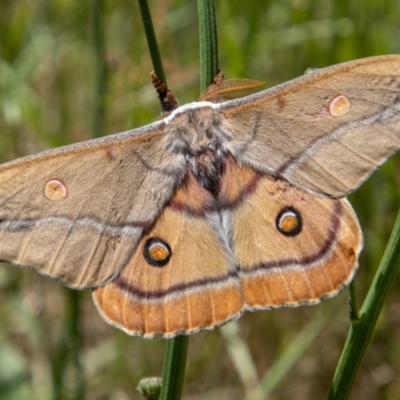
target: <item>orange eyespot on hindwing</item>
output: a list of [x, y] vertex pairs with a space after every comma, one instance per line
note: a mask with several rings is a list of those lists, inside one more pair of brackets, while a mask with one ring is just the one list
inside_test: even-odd
[[295, 236], [301, 232], [302, 226], [302, 219], [301, 215], [299, 211], [293, 207], [286, 207], [281, 210], [276, 219], [276, 226], [279, 232], [286, 236]]
[[331, 116], [336, 117], [341, 117], [345, 115], [349, 112], [350, 108], [350, 102], [348, 98], [346, 96], [342, 95], [338, 95], [332, 99], [328, 107], [329, 112]]
[[149, 264], [153, 266], [160, 267], [165, 266], [169, 261], [172, 254], [171, 248], [166, 242], [159, 238], [154, 237], [148, 239], [145, 243], [143, 250], [143, 255], [146, 260]]
[[66, 187], [60, 180], [56, 179], [51, 179], [45, 183], [44, 194], [47, 199], [54, 201], [58, 201], [66, 198], [67, 196], [67, 189]]

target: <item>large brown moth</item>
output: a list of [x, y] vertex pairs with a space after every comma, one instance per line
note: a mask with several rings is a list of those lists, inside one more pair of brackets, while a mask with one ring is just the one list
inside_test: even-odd
[[239, 317], [244, 311], [318, 303], [321, 299], [335, 295], [353, 278], [362, 244], [362, 236], [357, 219], [345, 196], [355, 190], [391, 155], [400, 148], [400, 55], [362, 59], [310, 72], [300, 78], [242, 98], [226, 101], [220, 90], [208, 93], [204, 100], [179, 107], [156, 122], [141, 128], [25, 157], [0, 166], [0, 258], [13, 264], [30, 267], [75, 289], [93, 288], [93, 300], [106, 321], [132, 335], [169, 337], [213, 328]]

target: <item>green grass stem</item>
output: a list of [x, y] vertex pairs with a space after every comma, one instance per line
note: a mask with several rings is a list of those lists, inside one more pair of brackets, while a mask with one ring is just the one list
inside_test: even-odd
[[154, 71], [156, 75], [161, 81], [167, 85], [167, 83], [157, 41], [149, 8], [147, 0], [138, 0], [139, 5], [140, 9], [141, 17], [144, 27], [144, 29], [151, 58]]
[[200, 88], [202, 92], [212, 83], [215, 76], [218, 72], [218, 48], [215, 9], [214, 0], [198, 0], [199, 30], [200, 56]]
[[104, 7], [103, 0], [92, 0], [92, 4], [93, 8], [92, 13], [94, 48], [96, 56], [95, 73], [95, 89], [93, 121], [93, 137], [100, 137], [104, 135], [104, 125], [106, 105], [106, 97], [108, 78], [108, 70], [106, 58], [104, 32], [103, 9]]

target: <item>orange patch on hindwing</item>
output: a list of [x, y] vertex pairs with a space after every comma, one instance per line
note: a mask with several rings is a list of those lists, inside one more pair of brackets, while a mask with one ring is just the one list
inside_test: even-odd
[[253, 191], [256, 187], [261, 174], [256, 172], [253, 168], [247, 167], [239, 166], [232, 157], [228, 157], [224, 165], [224, 169], [220, 184], [220, 189], [218, 195], [219, 200], [223, 206], [229, 206], [231, 207], [244, 201], [246, 196]]
[[242, 297], [232, 255], [222, 236], [219, 218], [214, 206], [215, 201], [211, 194], [201, 187], [193, 176], [189, 173], [183, 185], [178, 188], [173, 198], [165, 208], [152, 226], [142, 238], [136, 250], [127, 265], [116, 279], [93, 292], [93, 297], [101, 314], [107, 321], [133, 335], [156, 336], [168, 337], [178, 333], [191, 332], [220, 325], [228, 320], [239, 316], [243, 308]]
[[173, 198], [170, 202], [171, 207], [178, 210], [185, 210], [191, 214], [196, 215], [204, 215], [205, 211], [215, 208], [215, 201], [212, 195], [202, 187], [190, 170], [181, 186], [177, 188], [176, 192]]
[[280, 180], [265, 176], [259, 181], [253, 193], [249, 195], [248, 201], [243, 203], [231, 210], [232, 245], [239, 270], [245, 302], [250, 309], [277, 307], [288, 305], [312, 304], [337, 293], [344, 285], [348, 284], [354, 273], [357, 265], [357, 259], [362, 243], [361, 231], [350, 204], [345, 200], [322, 198], [301, 191]]

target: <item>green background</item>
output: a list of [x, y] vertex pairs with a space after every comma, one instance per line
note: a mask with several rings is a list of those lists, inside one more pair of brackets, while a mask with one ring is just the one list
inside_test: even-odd
[[[52, 399], [58, 389], [57, 399], [76, 399], [84, 389], [86, 399], [126, 400], [139, 397], [134, 387], [143, 376], [161, 375], [165, 340], [132, 338], [102, 322], [91, 301], [90, 290], [78, 298], [60, 285], [33, 272], [4, 265], [0, 269], [0, 399]], [[53, 0], [41, 1], [1, 0], [0, 5], [0, 160], [5, 161], [41, 150], [91, 138], [95, 124], [98, 64], [94, 47], [94, 1]], [[220, 67], [228, 78], [251, 78], [265, 81], [269, 87], [300, 75], [309, 67], [322, 67], [362, 57], [400, 52], [400, 2], [396, 0], [326, 0], [220, 1], [215, 2], [218, 27]], [[196, 334], [190, 338], [184, 392], [185, 399], [241, 399], [254, 388], [255, 374], [277, 383], [268, 399], [325, 399], [348, 331], [347, 290], [337, 297], [318, 306], [249, 313], [239, 320], [235, 346], [229, 339], [231, 332], [218, 330]], [[119, 132], [154, 121], [160, 114], [159, 103], [148, 76], [152, 69], [137, 2], [109, 0], [103, 3], [102, 11], [107, 67], [105, 85], [104, 112], [100, 117], [103, 134]], [[182, 104], [196, 99], [199, 95], [199, 76], [197, 6], [195, 1], [155, 0], [149, 3], [169, 86]], [[350, 198], [359, 217], [365, 236], [365, 245], [355, 282], [360, 303], [368, 289], [382, 254], [400, 203], [400, 160], [395, 156]], [[394, 283], [353, 388], [351, 399], [400, 399], [400, 313], [399, 278]], [[289, 348], [299, 351], [289, 359], [295, 364], [287, 371], [278, 362]], [[299, 333], [309, 328], [314, 336], [308, 347], [299, 338]], [[69, 330], [77, 301], [80, 309], [77, 331]], [[241, 349], [249, 357], [235, 364], [236, 349]], [[80, 343], [79, 360], [70, 348], [77, 339]]]

